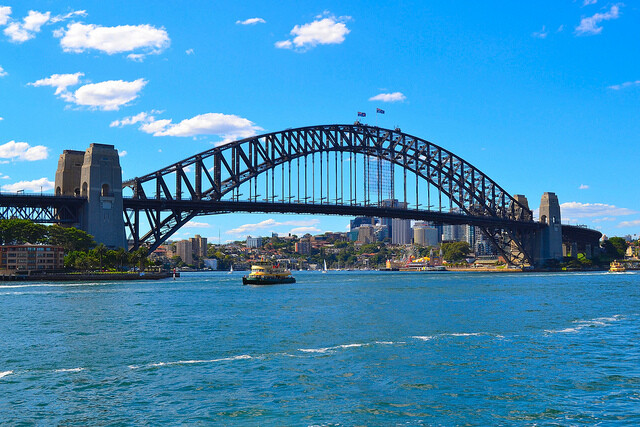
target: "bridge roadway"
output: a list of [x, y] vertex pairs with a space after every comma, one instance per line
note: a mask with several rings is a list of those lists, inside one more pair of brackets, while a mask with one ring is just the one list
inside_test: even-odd
[[[471, 224], [481, 226], [505, 225], [504, 221], [491, 217], [471, 217], [463, 214], [383, 207], [376, 206], [282, 203], [237, 201], [181, 200], [123, 198], [124, 209], [187, 210], [205, 211], [210, 214], [216, 213], [249, 212], [278, 213], [323, 214], [350, 216], [370, 216], [421, 220], [447, 224]], [[86, 202], [86, 198], [81, 197], [25, 194], [0, 194], [0, 219], [16, 218], [27, 219], [40, 223], [59, 223], [74, 224], [79, 222], [79, 211]], [[568, 242], [591, 242], [599, 240], [601, 233], [588, 228], [562, 224], [563, 241]], [[537, 222], [514, 221], [514, 226], [531, 230], [543, 229], [544, 224]], [[65, 213], [65, 217], [60, 219], [60, 213]]]
[[314, 214], [409, 219], [454, 225], [459, 224], [467, 224], [477, 226], [509, 228], [524, 230], [538, 230], [544, 228], [544, 224], [532, 221], [525, 222], [486, 216], [471, 216], [466, 214], [385, 207], [380, 207], [376, 205], [338, 205], [334, 204], [270, 202], [197, 200], [185, 199], [178, 200], [172, 199], [147, 199], [123, 198], [124, 209], [146, 209], [160, 211], [197, 211], [200, 215], [241, 212]]

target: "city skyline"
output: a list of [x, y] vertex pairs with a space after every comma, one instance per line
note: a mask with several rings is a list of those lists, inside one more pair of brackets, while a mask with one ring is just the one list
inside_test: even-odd
[[[51, 191], [57, 160], [63, 149], [84, 149], [92, 142], [112, 144], [120, 151], [124, 179], [142, 175], [224, 142], [269, 131], [314, 124], [354, 122], [359, 111], [368, 115], [360, 121], [389, 128], [400, 126], [403, 131], [432, 141], [471, 162], [513, 194], [525, 194], [534, 209], [544, 191], [556, 192], [561, 202], [563, 222], [588, 225], [610, 235], [637, 234], [640, 229], [640, 205], [632, 176], [638, 161], [638, 66], [637, 7], [604, 1], [547, 2], [502, 8], [496, 3], [460, 7], [407, 2], [399, 6], [367, 2], [325, 2], [321, 7], [289, 2], [277, 9], [257, 2], [213, 4], [193, 1], [188, 9], [165, 1], [152, 8], [131, 7], [127, 2], [5, 2], [0, 2], [0, 87], [7, 101], [0, 110], [0, 190]], [[350, 217], [245, 214], [198, 217], [171, 238], [197, 234], [223, 242], [256, 234], [346, 231]]]

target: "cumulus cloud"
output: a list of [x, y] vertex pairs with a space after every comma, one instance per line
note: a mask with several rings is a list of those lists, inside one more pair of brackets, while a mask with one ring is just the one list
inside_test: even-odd
[[317, 219], [305, 220], [296, 220], [279, 222], [271, 218], [254, 224], [245, 224], [233, 229], [226, 231], [227, 234], [234, 234], [241, 235], [260, 230], [281, 226], [287, 226], [310, 227], [319, 224], [320, 221]]
[[41, 27], [49, 21], [50, 17], [50, 12], [43, 13], [36, 11], [30, 10], [27, 16], [21, 21], [11, 22], [4, 30], [5, 35], [13, 42], [18, 43], [22, 43], [35, 37], [36, 33], [40, 32]]
[[153, 114], [144, 112], [136, 115], [117, 120], [111, 123], [111, 127], [130, 125], [140, 123], [139, 130], [154, 136], [166, 136], [191, 137], [205, 135], [217, 135], [222, 137], [226, 142], [253, 136], [262, 129], [249, 120], [238, 116], [219, 113], [207, 113], [195, 116], [189, 119], [185, 119], [178, 123], [173, 123], [172, 119], [157, 119]]
[[32, 146], [25, 142], [20, 142], [10, 141], [0, 146], [0, 159], [5, 159], [23, 161], [33, 161], [46, 159], [48, 156], [48, 148], [42, 145]]
[[0, 77], [3, 77], [7, 75], [8, 73], [4, 70], [2, 66], [0, 66]]
[[579, 187], [580, 190], [585, 190], [590, 188], [589, 185], [583, 184], [582, 183]]
[[616, 226], [620, 228], [629, 227], [633, 227], [640, 226], [640, 219], [637, 220], [625, 221], [620, 222], [620, 223]]
[[620, 13], [619, 12], [621, 4], [612, 5], [608, 12], [602, 13], [597, 13], [590, 17], [582, 18], [580, 24], [576, 27], [575, 31], [577, 35], [593, 35], [600, 34], [603, 28], [603, 27], [598, 25], [602, 22], [619, 18]]
[[63, 15], [58, 15], [51, 18], [50, 21], [52, 23], [57, 23], [78, 16], [83, 16], [81, 17], [87, 16], [87, 14], [85, 10], [80, 10], [76, 11], [73, 11]]
[[298, 227], [290, 230], [289, 233], [293, 235], [303, 235], [308, 233], [311, 234], [316, 233], [320, 233], [320, 229], [316, 227]]
[[546, 26], [543, 25], [541, 30], [536, 32], [532, 33], [532, 36], [535, 38], [545, 39], [548, 35], [548, 31], [546, 30]]
[[9, 20], [12, 11], [11, 7], [7, 6], [0, 6], [0, 25], [2, 26], [6, 25]]
[[105, 27], [91, 24], [71, 23], [65, 28], [57, 31], [53, 34], [61, 39], [60, 44], [64, 51], [78, 53], [90, 50], [96, 50], [110, 55], [112, 54], [130, 52], [129, 59], [140, 60], [146, 55], [160, 53], [170, 45], [170, 38], [164, 28], [157, 28], [150, 25], [123, 25], [111, 27]]
[[182, 227], [187, 228], [210, 228], [211, 226], [210, 224], [201, 222], [189, 221]]
[[54, 187], [54, 183], [47, 178], [41, 178], [36, 180], [28, 181], [21, 181], [11, 184], [7, 184], [2, 186], [2, 190], [11, 192], [26, 191], [35, 192], [52, 190]]
[[285, 49], [291, 49], [295, 47], [298, 51], [306, 51], [318, 45], [337, 44], [343, 43], [346, 35], [351, 31], [347, 28], [346, 23], [351, 17], [336, 17], [325, 12], [324, 15], [316, 17], [316, 20], [302, 25], [295, 25], [290, 33], [294, 38], [276, 42], [275, 47]]
[[67, 92], [67, 86], [74, 86], [80, 83], [80, 79], [85, 73], [78, 72], [73, 74], [54, 74], [47, 78], [41, 79], [28, 84], [35, 87], [48, 86], [56, 88], [55, 95], [60, 95]]
[[640, 85], [640, 80], [635, 80], [637, 81], [630, 81], [626, 82], [616, 85], [609, 86], [608, 88], [614, 90], [619, 90], [630, 87]]
[[614, 205], [599, 203], [590, 203], [569, 202], [560, 204], [562, 217], [579, 218], [612, 217], [629, 215], [638, 213], [630, 209], [617, 207]]
[[145, 79], [138, 79], [134, 81], [113, 80], [96, 83], [85, 84], [73, 92], [67, 90], [68, 86], [76, 85], [80, 83], [80, 78], [84, 73], [77, 73], [73, 74], [55, 74], [48, 78], [42, 79], [29, 84], [35, 86], [50, 86], [56, 88], [55, 94], [70, 103], [95, 109], [99, 109], [107, 111], [116, 110], [134, 100], [139, 96], [139, 92], [143, 89], [147, 82]]
[[597, 0], [584, 0], [583, 5], [584, 6], [592, 5], [597, 3]]
[[119, 157], [123, 157], [127, 155], [129, 153], [125, 150], [120, 151], [118, 153]]
[[236, 24], [243, 25], [254, 25], [260, 23], [266, 23], [266, 21], [264, 19], [257, 17], [253, 18], [251, 18], [244, 20], [240, 20], [236, 21]]
[[395, 102], [401, 102], [406, 100], [406, 96], [400, 92], [394, 92], [392, 93], [381, 93], [377, 95], [370, 98], [369, 97], [369, 101]]

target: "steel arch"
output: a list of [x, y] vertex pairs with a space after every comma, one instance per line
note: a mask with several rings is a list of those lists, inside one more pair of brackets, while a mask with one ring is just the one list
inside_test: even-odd
[[[384, 160], [412, 173], [441, 192], [468, 219], [467, 223], [476, 225], [497, 244], [509, 261], [516, 264], [533, 263], [528, 248], [530, 231], [535, 228], [532, 212], [485, 174], [465, 160], [451, 152], [426, 140], [395, 130], [369, 126], [357, 122], [352, 125], [326, 125], [303, 127], [264, 134], [229, 143], [200, 153], [152, 173], [123, 182], [123, 188], [129, 187], [133, 192], [132, 201], [125, 200], [125, 222], [134, 241], [134, 248], [145, 243], [155, 248], [196, 215], [247, 209], [236, 207], [239, 200], [233, 194], [241, 185], [277, 168], [316, 154], [331, 153], [351, 153]], [[320, 188], [322, 212], [330, 214], [345, 206], [361, 206], [352, 198], [347, 204], [336, 196], [336, 204], [322, 202], [322, 179]], [[151, 228], [145, 235], [140, 236], [140, 212], [143, 212]], [[147, 197], [143, 184], [155, 186], [155, 197]], [[165, 177], [175, 173], [175, 184], [171, 190]], [[187, 168], [195, 168], [195, 178], [191, 181], [186, 172]], [[420, 210], [416, 206], [416, 217], [423, 213], [435, 214], [427, 209]], [[365, 196], [364, 207], [383, 207], [369, 202]], [[171, 212], [167, 218], [161, 218], [161, 212]], [[182, 188], [186, 189], [187, 197], [183, 199]], [[275, 203], [272, 190], [271, 203]], [[405, 200], [406, 196], [406, 175], [405, 171]], [[231, 200], [224, 199], [231, 193]], [[303, 204], [310, 204], [306, 197]], [[350, 175], [349, 180], [358, 178]]]

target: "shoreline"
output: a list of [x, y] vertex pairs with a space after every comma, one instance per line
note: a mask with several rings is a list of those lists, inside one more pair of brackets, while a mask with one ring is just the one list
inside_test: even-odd
[[[122, 272], [118, 273], [55, 273], [45, 274], [23, 275], [16, 275], [0, 276], [0, 282], [16, 282], [33, 281], [37, 282], [50, 281], [55, 282], [66, 281], [70, 282], [93, 281], [116, 281], [139, 280], [159, 280], [173, 277], [174, 272], [153, 272], [141, 274], [139, 273], [127, 273]], [[176, 271], [175, 278], [180, 277], [180, 273]]]

